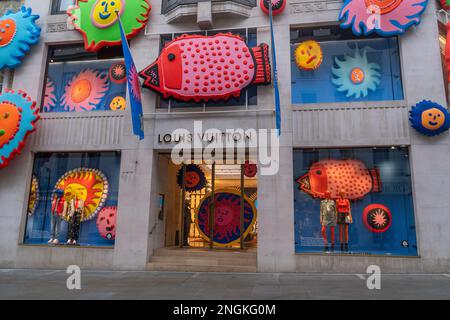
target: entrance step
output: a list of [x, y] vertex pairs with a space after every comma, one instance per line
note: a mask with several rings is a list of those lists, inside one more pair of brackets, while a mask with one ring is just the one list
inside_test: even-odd
[[168, 271], [191, 272], [240, 272], [249, 273], [257, 272], [257, 262], [256, 249], [236, 250], [187, 248], [162, 248], [154, 251], [154, 255], [151, 258], [147, 266], [147, 270], [154, 271]]

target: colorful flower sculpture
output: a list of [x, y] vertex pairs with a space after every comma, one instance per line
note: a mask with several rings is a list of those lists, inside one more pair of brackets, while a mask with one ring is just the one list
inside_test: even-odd
[[[215, 246], [230, 246], [240, 241], [240, 220], [241, 198], [239, 191], [226, 189], [216, 191], [214, 199], [214, 207], [215, 205], [214, 216], [215, 220], [213, 241]], [[206, 241], [210, 241], [210, 225], [209, 220], [211, 204], [211, 194], [207, 194], [202, 200], [196, 213], [195, 222], [200, 234]], [[256, 220], [257, 212], [252, 202], [244, 195], [244, 238], [247, 236]]]
[[[189, 192], [196, 191], [203, 189], [206, 185], [206, 177], [204, 173], [201, 168], [197, 165], [193, 164], [187, 164], [186, 167], [186, 171], [185, 186], [185, 190]], [[177, 175], [177, 183], [181, 189], [183, 185], [183, 168], [180, 168]]]
[[35, 125], [39, 118], [38, 113], [38, 109], [35, 102], [25, 93], [21, 91], [16, 92], [12, 90], [5, 89], [4, 93], [0, 94], [0, 168], [6, 167], [14, 156], [20, 153], [25, 144], [25, 141], [28, 135], [35, 130]]
[[442, 8], [446, 10], [450, 10], [450, 0], [440, 0], [441, 6]]
[[413, 128], [419, 132], [425, 135], [430, 136], [435, 136], [440, 134], [446, 131], [450, 128], [450, 114], [448, 110], [442, 106], [434, 102], [426, 100], [424, 100], [413, 106], [410, 112], [410, 121]]
[[121, 63], [117, 63], [111, 66], [110, 69], [109, 73], [111, 81], [117, 84], [121, 84], [125, 83], [127, 79], [126, 70], [125, 64], [122, 61]]
[[33, 215], [38, 205], [39, 201], [39, 182], [36, 176], [34, 174], [32, 177], [30, 192], [28, 206], [28, 215], [31, 216]]
[[194, 101], [227, 100], [232, 97], [239, 97], [242, 91], [250, 85], [265, 84], [271, 83], [271, 70], [269, 60], [269, 48], [265, 43], [253, 48], [249, 48], [244, 40], [237, 35], [227, 34], [217, 34], [213, 36], [191, 35], [184, 35], [175, 39], [167, 44], [156, 61], [141, 72], [140, 76], [144, 79], [144, 86], [161, 94], [166, 98], [172, 97], [182, 101]]
[[339, 194], [341, 190], [346, 190], [348, 200], [356, 200], [364, 198], [369, 192], [379, 192], [381, 189], [381, 182], [378, 169], [368, 169], [362, 161], [358, 160], [343, 160], [329, 159], [319, 161], [312, 164], [308, 172], [296, 180], [299, 185], [299, 189], [315, 198], [325, 198], [326, 192], [329, 191], [331, 199], [336, 199], [341, 198]]
[[130, 39], [137, 35], [145, 26], [148, 20], [151, 7], [148, 0], [77, 0], [76, 6], [68, 10], [68, 14], [74, 27], [83, 35], [86, 51], [97, 51], [106, 46], [113, 46], [121, 44], [121, 39], [116, 11], [118, 11], [127, 39]]
[[76, 199], [84, 201], [84, 213], [81, 220], [82, 221], [90, 220], [94, 218], [104, 205], [108, 195], [109, 187], [108, 181], [105, 175], [100, 170], [87, 168], [76, 168], [78, 169], [71, 170], [62, 176], [57, 182], [54, 189], [59, 189], [64, 190], [64, 199], [69, 202]]
[[47, 78], [45, 92], [43, 106], [43, 111], [48, 112], [50, 112], [55, 106], [57, 101], [56, 94], [56, 88], [54, 82], [51, 78]]
[[353, 33], [358, 36], [362, 34], [367, 35], [375, 32], [382, 36], [391, 36], [403, 34], [410, 26], [420, 24], [420, 17], [426, 8], [428, 0], [345, 0], [339, 15], [339, 20], [342, 20], [341, 28], [352, 28]]
[[260, 0], [260, 7], [265, 14], [269, 15], [269, 9], [270, 11], [269, 2], [272, 6], [272, 15], [274, 16], [279, 14], [283, 12], [286, 6], [287, 0]]
[[66, 86], [64, 95], [63, 95], [61, 103], [65, 110], [78, 112], [85, 111], [90, 111], [96, 109], [102, 101], [106, 93], [109, 89], [109, 83], [107, 75], [91, 69], [87, 69], [82, 71], [71, 79]]
[[31, 9], [29, 8], [22, 7], [20, 11], [16, 13], [8, 11], [4, 16], [0, 17], [0, 70], [7, 68], [13, 69], [22, 63], [22, 60], [26, 52], [29, 51], [31, 46], [38, 43], [40, 35], [41, 29], [36, 25], [36, 21], [39, 17], [39, 15], [33, 15]]
[[98, 215], [96, 223], [100, 236], [108, 240], [115, 240], [116, 234], [117, 207], [109, 206], [111, 207], [106, 207], [101, 210]]
[[312, 40], [308, 40], [303, 42], [298, 45], [294, 53], [296, 63], [299, 68], [305, 70], [314, 70], [320, 67], [322, 63], [323, 59], [323, 53], [320, 44], [316, 41]]
[[379, 204], [371, 204], [364, 209], [363, 214], [363, 221], [367, 229], [374, 233], [382, 233], [387, 231], [391, 227], [392, 223], [392, 218], [390, 210], [386, 206]]
[[365, 49], [362, 54], [356, 47], [354, 57], [346, 54], [342, 60], [335, 58], [336, 67], [332, 67], [332, 72], [335, 77], [332, 80], [333, 84], [337, 86], [337, 91], [342, 92], [346, 92], [346, 96], [349, 97], [355, 96], [356, 100], [362, 96], [366, 97], [370, 91], [375, 91], [380, 83], [380, 79], [381, 75], [379, 71], [381, 67], [377, 64], [368, 62], [367, 55]]

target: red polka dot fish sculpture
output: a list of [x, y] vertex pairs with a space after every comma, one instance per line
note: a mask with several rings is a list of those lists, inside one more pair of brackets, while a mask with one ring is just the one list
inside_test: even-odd
[[370, 192], [377, 192], [381, 191], [381, 181], [379, 175], [378, 169], [368, 169], [362, 161], [358, 160], [337, 160], [332, 159], [328, 160], [321, 160], [311, 165], [309, 172], [297, 179], [300, 190], [305, 192], [316, 198], [325, 198], [326, 191], [330, 191], [330, 199], [336, 199], [340, 198], [339, 194], [341, 190], [346, 190], [348, 200], [354, 200], [361, 199]]
[[165, 98], [172, 98], [181, 101], [207, 102], [213, 100], [227, 100], [232, 97], [238, 98], [242, 91], [251, 85], [271, 84], [271, 71], [269, 57], [269, 48], [267, 44], [261, 44], [256, 47], [250, 48], [241, 37], [228, 33], [211, 36], [193, 35], [184, 35], [177, 38], [166, 45], [155, 62], [139, 73], [144, 80], [143, 86], [159, 93]]

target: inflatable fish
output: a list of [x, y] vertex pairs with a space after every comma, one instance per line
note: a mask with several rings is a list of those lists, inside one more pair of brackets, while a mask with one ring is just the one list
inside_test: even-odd
[[309, 194], [314, 197], [324, 198], [327, 191], [331, 193], [331, 199], [338, 199], [340, 191], [345, 190], [347, 199], [353, 200], [360, 199], [371, 192], [379, 192], [381, 189], [381, 182], [379, 177], [379, 173], [377, 169], [367, 169], [364, 163], [358, 160], [334, 160], [324, 160], [314, 163], [310, 168], [309, 172], [296, 180], [299, 184], [299, 189]]
[[140, 76], [145, 80], [143, 86], [162, 94], [164, 98], [172, 98], [183, 101], [194, 101], [227, 100], [231, 97], [238, 97], [245, 88], [251, 85], [267, 84], [271, 83], [271, 72], [268, 45], [262, 44], [253, 48], [249, 48], [243, 39], [236, 35], [228, 34], [218, 34], [213, 36], [191, 35], [184, 35], [175, 39], [166, 45], [155, 62], [140, 72]]

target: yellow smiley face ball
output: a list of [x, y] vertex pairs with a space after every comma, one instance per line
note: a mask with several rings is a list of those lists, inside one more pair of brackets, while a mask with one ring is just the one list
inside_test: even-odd
[[323, 58], [323, 53], [320, 44], [316, 41], [312, 40], [308, 40], [303, 42], [299, 44], [294, 53], [297, 66], [301, 69], [306, 70], [314, 70], [318, 68], [322, 64]]
[[120, 111], [125, 110], [126, 106], [126, 99], [121, 96], [117, 96], [112, 100], [110, 104], [110, 108], [111, 110]]
[[92, 8], [91, 17], [92, 22], [96, 27], [101, 28], [106, 28], [112, 25], [118, 21], [117, 12], [121, 15], [122, 14], [125, 6], [125, 0], [98, 0]]

